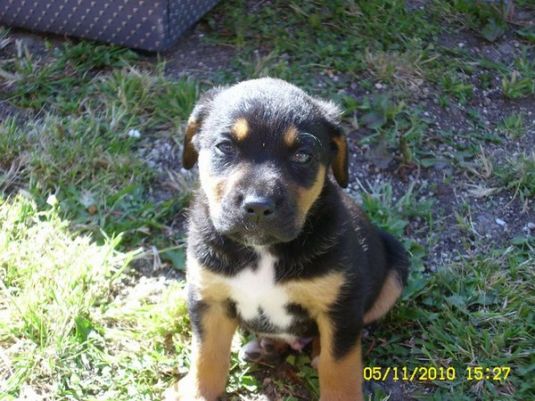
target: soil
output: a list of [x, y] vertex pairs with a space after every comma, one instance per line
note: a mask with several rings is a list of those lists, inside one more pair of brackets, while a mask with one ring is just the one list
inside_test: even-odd
[[0, 101], [0, 122], [1, 122], [11, 117], [15, 117], [20, 116], [23, 112], [23, 111], [13, 106], [7, 102], [5, 101]]
[[174, 46], [160, 55], [166, 62], [166, 74], [173, 77], [194, 77], [199, 80], [210, 80], [214, 75], [220, 71], [232, 71], [232, 61], [236, 52], [233, 47], [206, 43], [203, 39], [205, 35], [202, 31], [200, 26], [198, 26], [180, 39]]

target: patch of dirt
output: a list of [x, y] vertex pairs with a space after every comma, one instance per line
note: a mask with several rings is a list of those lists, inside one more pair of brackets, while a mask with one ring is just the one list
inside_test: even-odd
[[34, 58], [46, 58], [57, 48], [61, 47], [67, 38], [60, 35], [32, 32], [19, 28], [11, 28], [9, 36], [10, 44], [0, 51], [0, 59], [8, 58], [16, 56], [22, 56], [26, 51]]
[[[435, 224], [439, 224], [440, 230], [432, 235], [426, 222], [416, 219], [409, 222], [407, 232], [427, 249], [427, 269], [433, 270], [461, 254], [465, 254], [467, 243], [477, 239], [484, 239], [486, 249], [507, 246], [513, 238], [527, 234], [527, 224], [535, 222], [535, 207], [532, 199], [522, 204], [520, 197], [512, 191], [501, 191], [481, 197], [474, 193], [475, 185], [480, 185], [484, 188], [490, 188], [494, 186], [492, 179], [481, 179], [446, 161], [427, 169], [415, 170], [407, 176], [400, 176], [396, 171], [400, 166], [396, 160], [390, 162], [387, 168], [380, 168], [370, 158], [370, 147], [360, 145], [358, 133], [354, 133], [358, 135], [349, 138], [351, 180], [349, 186], [349, 192], [358, 200], [362, 191], [360, 184], [383, 182], [391, 182], [397, 200], [404, 194], [412, 183], [416, 183], [418, 188], [424, 190], [421, 196], [434, 200], [433, 212]], [[535, 148], [535, 120], [530, 122], [523, 137], [516, 141], [507, 140], [499, 144], [485, 143], [480, 154], [498, 163], [520, 153], [529, 151]], [[453, 130], [461, 130], [469, 124], [462, 114], [453, 113], [449, 114], [442, 110], [438, 113], [428, 112], [438, 120], [431, 128], [429, 133], [440, 130], [436, 126], [448, 127]], [[469, 221], [472, 227], [460, 227], [455, 213]], [[448, 145], [441, 145], [434, 150], [438, 156], [442, 146], [446, 152]], [[526, 100], [526, 108], [518, 108], [528, 113], [529, 104]], [[535, 101], [533, 105], [535, 111]]]
[[0, 123], [11, 117], [12, 118], [21, 118], [25, 115], [25, 111], [12, 105], [6, 101], [1, 101], [0, 99]]
[[[514, 191], [499, 190], [486, 196], [474, 195], [475, 186], [491, 188], [496, 184], [492, 177], [480, 177], [467, 171], [467, 167], [454, 165], [447, 159], [428, 168], [409, 170], [409, 174], [400, 174], [399, 154], [391, 148], [392, 155], [386, 162], [375, 159], [373, 147], [360, 143], [369, 133], [364, 127], [349, 132], [350, 165], [351, 177], [348, 191], [359, 200], [360, 183], [391, 182], [397, 199], [403, 195], [412, 183], [424, 189], [424, 196], [434, 200], [434, 221], [439, 223], [440, 229], [431, 233], [425, 222], [415, 219], [408, 224], [407, 232], [427, 249], [426, 269], [431, 271], [468, 252], [473, 252], [471, 243], [478, 239], [478, 252], [509, 245], [512, 239], [534, 232], [529, 227], [535, 223], [535, 201], [531, 199], [524, 203]], [[439, 89], [428, 83], [423, 83], [410, 106], [421, 109], [423, 115], [429, 122], [426, 145], [436, 158], [455, 151], [442, 136], [444, 132], [451, 132], [456, 143], [467, 142], [472, 132], [479, 131], [494, 135], [500, 139], [499, 143], [480, 140], [480, 153], [466, 159], [466, 164], [477, 168], [479, 157], [487, 158], [496, 166], [521, 153], [528, 153], [535, 149], [535, 95], [509, 100], [502, 93], [502, 76], [496, 73], [483, 89], [481, 77], [482, 73], [478, 71], [469, 77], [474, 89], [473, 95], [466, 104], [452, 103], [444, 108], [438, 104]], [[511, 31], [492, 44], [481, 38], [474, 32], [466, 30], [453, 33], [445, 33], [439, 37], [439, 46], [463, 50], [477, 58], [510, 65], [518, 57], [525, 56], [529, 59], [535, 59], [535, 47], [526, 48]], [[514, 113], [523, 115], [524, 133], [518, 138], [509, 138], [498, 129], [504, 119]], [[370, 94], [352, 86], [347, 91], [358, 99]], [[455, 213], [469, 222], [469, 227], [461, 227]], [[523, 18], [535, 22], [535, 16], [523, 13]], [[486, 249], [480, 249], [482, 242]]]
[[234, 47], [215, 44], [205, 43], [202, 25], [198, 24], [195, 28], [180, 38], [178, 42], [169, 49], [161, 53], [160, 57], [166, 61], [165, 71], [167, 75], [174, 77], [194, 77], [200, 80], [210, 80], [217, 74], [222, 71], [228, 72], [232, 70], [232, 61], [236, 53]]

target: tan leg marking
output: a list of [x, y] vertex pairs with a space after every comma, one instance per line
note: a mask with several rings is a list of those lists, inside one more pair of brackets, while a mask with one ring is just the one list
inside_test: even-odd
[[363, 401], [362, 382], [362, 370], [361, 345], [360, 338], [356, 339], [356, 343], [352, 349], [345, 355], [341, 358], [337, 359], [333, 354], [333, 328], [328, 315], [322, 314], [317, 320], [320, 333], [320, 344], [321, 350], [317, 364], [320, 386], [320, 401]]
[[363, 320], [364, 324], [368, 324], [382, 317], [392, 308], [402, 291], [403, 287], [397, 273], [395, 271], [391, 271], [385, 280], [378, 296], [371, 308], [365, 313]]
[[312, 346], [311, 360], [311, 364], [314, 369], [318, 369], [319, 360], [319, 356], [321, 352], [320, 336], [316, 336], [313, 341]]
[[214, 401], [224, 392], [228, 374], [230, 359], [231, 340], [237, 327], [237, 320], [229, 318], [223, 302], [228, 298], [229, 289], [224, 283], [221, 276], [211, 272], [200, 264], [192, 255], [188, 253], [187, 262], [187, 283], [195, 288], [195, 294], [207, 305], [207, 309], [202, 313], [201, 324], [202, 339], [194, 335], [192, 341], [192, 352], [190, 370], [187, 375], [165, 393], [165, 401]]
[[[315, 356], [314, 363], [318, 369], [320, 380], [320, 401], [363, 401], [362, 390], [362, 372], [360, 339], [356, 339], [356, 343], [352, 350], [342, 358], [336, 359], [333, 353], [333, 327], [327, 312], [337, 299], [345, 280], [343, 273], [335, 272], [325, 276], [309, 280], [295, 281], [284, 284], [291, 301], [303, 305], [317, 322], [320, 334], [319, 341], [316, 339], [313, 347]], [[319, 352], [319, 356], [315, 355]]]
[[202, 316], [202, 339], [194, 336], [192, 345], [193, 349], [191, 360], [190, 370], [187, 375], [166, 392], [166, 401], [214, 401], [224, 392], [229, 371], [231, 342], [238, 323], [234, 320], [229, 318], [222, 304], [210, 304]]
[[235, 122], [231, 129], [231, 132], [236, 139], [236, 140], [241, 141], [242, 141], [248, 136], [249, 132], [249, 126], [247, 120], [244, 118], [240, 118], [235, 121]]
[[320, 194], [323, 188], [325, 179], [325, 174], [326, 170], [324, 165], [320, 165], [316, 178], [312, 186], [309, 188], [297, 187], [297, 198], [299, 217], [300, 221], [304, 222], [306, 218], [308, 212]]

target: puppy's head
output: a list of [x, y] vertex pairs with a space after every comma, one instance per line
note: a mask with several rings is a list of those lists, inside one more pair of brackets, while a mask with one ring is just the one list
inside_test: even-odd
[[345, 188], [347, 184], [347, 148], [345, 139], [339, 127], [339, 110], [333, 104], [311, 97], [297, 87], [280, 80], [265, 78], [243, 82], [228, 88], [216, 88], [204, 94], [196, 105], [188, 122], [185, 138], [183, 164], [185, 168], [191, 168], [198, 160], [201, 188], [206, 195], [211, 219], [217, 231], [239, 242], [250, 245], [264, 245], [290, 241], [298, 236], [312, 207], [322, 192], [330, 166], [338, 183]]

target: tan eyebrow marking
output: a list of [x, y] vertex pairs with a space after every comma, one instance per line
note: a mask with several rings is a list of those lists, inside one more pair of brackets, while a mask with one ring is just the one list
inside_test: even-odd
[[286, 145], [286, 146], [290, 147], [290, 148], [294, 146], [297, 140], [298, 134], [297, 129], [295, 126], [291, 126], [285, 131], [283, 135], [283, 139]]
[[249, 130], [249, 126], [247, 120], [244, 118], [240, 118], [238, 119], [237, 119], [232, 127], [231, 131], [233, 135], [238, 141], [242, 141], [243, 140], [248, 136]]

